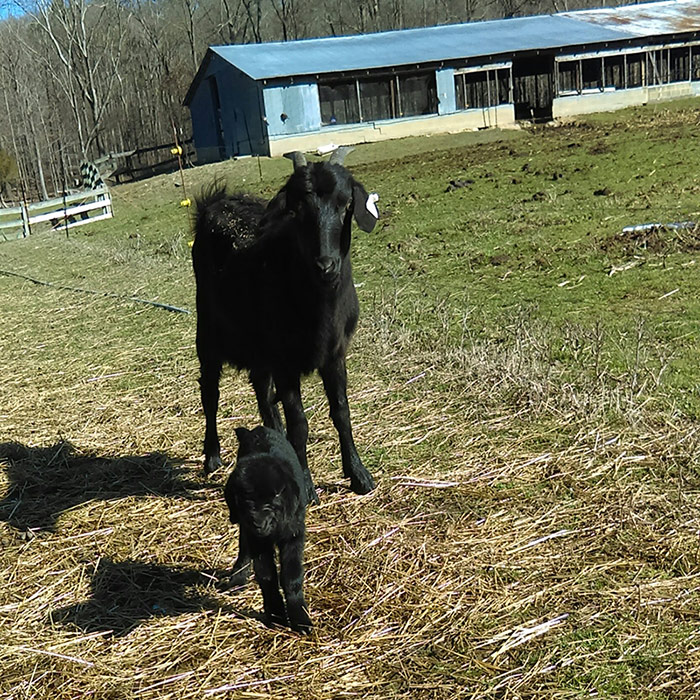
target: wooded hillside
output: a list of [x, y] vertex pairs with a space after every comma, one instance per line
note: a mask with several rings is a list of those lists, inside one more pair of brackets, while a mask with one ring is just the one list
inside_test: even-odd
[[190, 136], [189, 114], [181, 102], [207, 47], [214, 44], [260, 42], [378, 31], [575, 9], [592, 6], [625, 4], [620, 0], [453, 0], [358, 0], [349, 4], [321, 0], [39, 0], [35, 3], [0, 0], [4, 20], [0, 21], [0, 156], [11, 164], [0, 168], [0, 190], [3, 200], [51, 196], [73, 183], [80, 160], [173, 142], [175, 135], [183, 140]]

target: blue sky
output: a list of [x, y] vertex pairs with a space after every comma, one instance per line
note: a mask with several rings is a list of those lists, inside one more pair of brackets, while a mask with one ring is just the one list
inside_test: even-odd
[[23, 10], [12, 0], [0, 0], [0, 19], [4, 19], [11, 15], [17, 16], [23, 14]]

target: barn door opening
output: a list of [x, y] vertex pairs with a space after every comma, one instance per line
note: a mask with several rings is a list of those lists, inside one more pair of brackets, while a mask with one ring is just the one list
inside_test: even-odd
[[214, 127], [216, 134], [216, 138], [219, 155], [219, 159], [222, 160], [226, 158], [226, 153], [223, 129], [221, 103], [216, 76], [212, 75], [208, 79], [209, 84], [214, 116]]
[[515, 119], [520, 120], [525, 119], [537, 121], [544, 121], [552, 118], [552, 109], [554, 93], [554, 61], [553, 56], [534, 56], [513, 61], [513, 80], [515, 111]]

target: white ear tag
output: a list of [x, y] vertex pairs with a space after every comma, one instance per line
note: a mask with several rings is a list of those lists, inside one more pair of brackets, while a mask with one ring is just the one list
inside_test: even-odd
[[375, 219], [379, 219], [379, 214], [375, 204], [379, 199], [379, 195], [376, 193], [369, 193], [366, 203], [366, 208], [369, 212]]

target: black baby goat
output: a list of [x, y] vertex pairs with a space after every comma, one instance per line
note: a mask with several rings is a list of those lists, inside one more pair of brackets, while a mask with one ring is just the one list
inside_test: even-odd
[[269, 204], [245, 195], [228, 195], [222, 187], [214, 187], [197, 201], [193, 261], [197, 290], [197, 351], [200, 363], [200, 390], [206, 421], [204, 448], [206, 473], [221, 466], [220, 447], [216, 424], [221, 370], [224, 362], [248, 372], [264, 425], [282, 431], [283, 427], [276, 403], [281, 400], [286, 420], [287, 434], [303, 468], [310, 498], [316, 501], [306, 456], [308, 428], [300, 393], [300, 377], [319, 370], [329, 402], [332, 420], [339, 434], [343, 471], [355, 493], [366, 493], [374, 488], [373, 479], [360, 460], [353, 439], [346, 390], [346, 351], [358, 319], [359, 307], [351, 271], [350, 254], [352, 217], [364, 231], [371, 231], [378, 219], [373, 197], [341, 164], [348, 149], [338, 149], [328, 162], [308, 162], [302, 153], [287, 154], [294, 160], [294, 172]]
[[[231, 522], [239, 524], [239, 551], [229, 585], [240, 586], [247, 582], [251, 560], [263, 597], [266, 624], [288, 625], [293, 629], [304, 634], [310, 632], [311, 626], [303, 593], [303, 555], [307, 498], [303, 472], [295, 452], [283, 435], [275, 430], [260, 426], [252, 430], [237, 427], [236, 432], [239, 442], [239, 449], [235, 468], [228, 480], [225, 489], [225, 498], [228, 505]], [[279, 553], [279, 578], [275, 561], [275, 548]], [[284, 594], [284, 601], [280, 593], [280, 585]]]

